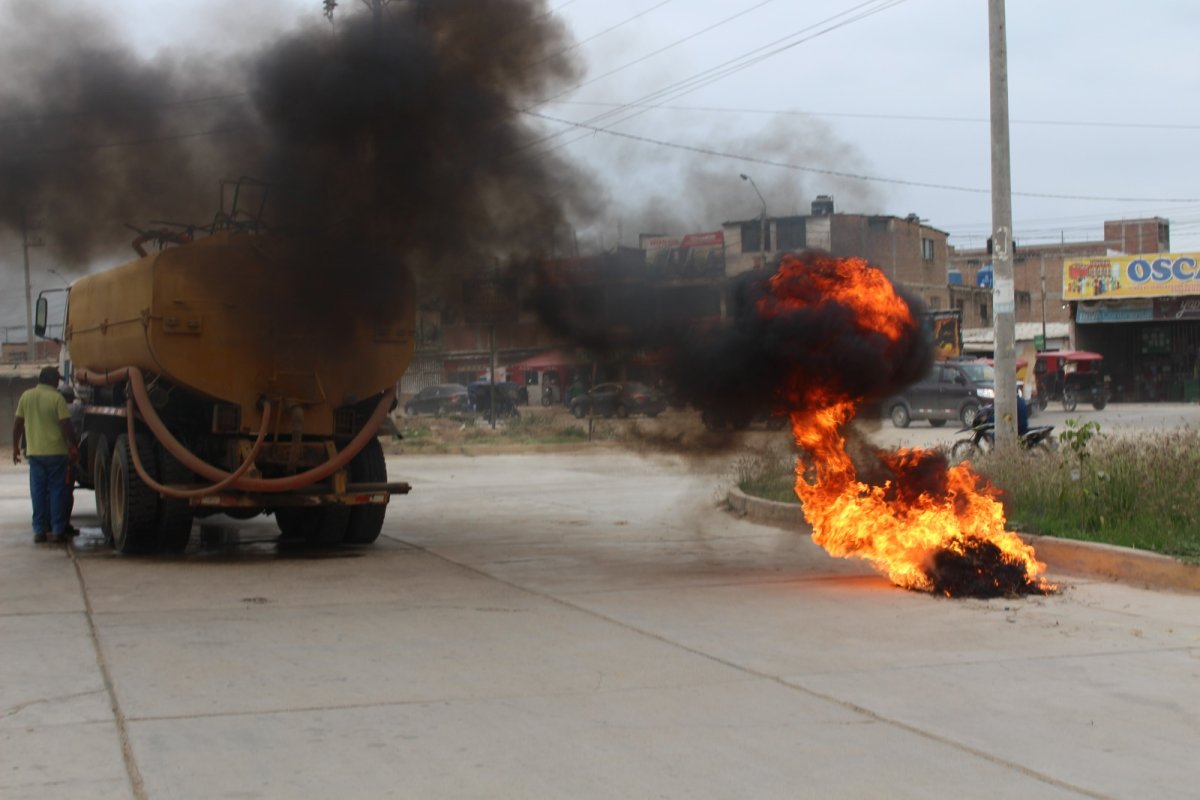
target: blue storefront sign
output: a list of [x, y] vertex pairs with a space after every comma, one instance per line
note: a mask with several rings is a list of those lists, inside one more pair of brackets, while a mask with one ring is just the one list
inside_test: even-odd
[[1076, 323], [1080, 324], [1191, 320], [1200, 320], [1200, 296], [1192, 297], [1176, 297], [1156, 298], [1152, 300], [1137, 300], [1098, 302], [1080, 302], [1076, 312]]

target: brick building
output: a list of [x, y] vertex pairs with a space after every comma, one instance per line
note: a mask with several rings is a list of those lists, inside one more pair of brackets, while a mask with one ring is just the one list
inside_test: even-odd
[[778, 253], [812, 248], [826, 251], [837, 257], [860, 257], [883, 271], [893, 282], [906, 288], [933, 309], [960, 309], [965, 328], [991, 325], [991, 292], [971, 284], [950, 287], [948, 233], [928, 225], [915, 214], [904, 217], [840, 213], [836, 211], [832, 197], [822, 195], [812, 202], [811, 214], [762, 218], [724, 223], [728, 274], [733, 275], [760, 267]]
[[[1085, 257], [1102, 256], [1111, 253], [1153, 253], [1170, 251], [1168, 220], [1156, 218], [1105, 221], [1103, 239], [1031, 245], [1022, 244], [1018, 238], [1014, 260], [1014, 282], [1016, 323], [1033, 322], [1061, 323], [1070, 321], [1069, 307], [1063, 300], [1063, 266], [1066, 261]], [[961, 276], [962, 285], [991, 287], [991, 257], [986, 248], [951, 248], [948, 255], [951, 274]]]

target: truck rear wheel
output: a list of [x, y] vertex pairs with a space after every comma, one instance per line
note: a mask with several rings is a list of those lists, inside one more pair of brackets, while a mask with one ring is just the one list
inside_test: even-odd
[[350, 509], [344, 506], [331, 505], [315, 507], [287, 507], [275, 509], [275, 517], [283, 539], [294, 541], [300, 540], [309, 544], [326, 546], [339, 544], [345, 541]]
[[94, 437], [90, 437], [89, 446], [91, 453], [91, 473], [95, 498], [96, 510], [102, 532], [106, 541], [111, 542], [113, 537], [112, 522], [110, 511], [109, 493], [111, 452], [109, 448], [107, 439], [102, 433]]
[[135, 443], [131, 444], [126, 434], [121, 434], [117, 439], [111, 464], [109, 487], [109, 511], [112, 529], [112, 542], [114, 549], [123, 554], [141, 553], [153, 549], [157, 539], [156, 521], [158, 506], [158, 496], [141, 480], [132, 461], [131, 446], [138, 446], [138, 455], [142, 465], [153, 464], [153, 449], [146, 437], [138, 436]]
[[[165, 551], [178, 553], [185, 550], [190, 539], [193, 520], [193, 515], [189, 501], [181, 498], [164, 497], [159, 500], [156, 529], [159, 547]], [[177, 460], [160, 444], [156, 444], [154, 449], [156, 458], [157, 472], [156, 478], [163, 484], [168, 485], [191, 483], [194, 479], [192, 473]]]
[[[351, 507], [345, 538], [346, 543], [355, 544], [369, 544], [374, 542], [381, 532], [386, 512], [386, 505], [367, 504]], [[349, 464], [349, 480], [353, 483], [386, 483], [387, 476], [385, 460], [382, 446], [377, 438], [372, 438], [358, 455]]]

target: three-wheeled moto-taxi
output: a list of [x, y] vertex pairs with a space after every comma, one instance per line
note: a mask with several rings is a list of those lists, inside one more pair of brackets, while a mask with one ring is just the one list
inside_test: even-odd
[[1108, 398], [1108, 388], [1101, 369], [1103, 356], [1098, 353], [1086, 351], [1053, 351], [1037, 353], [1034, 370], [1037, 391], [1035, 402], [1039, 410], [1044, 410], [1050, 401], [1061, 401], [1065, 411], [1070, 412], [1075, 410], [1080, 399], [1090, 402], [1096, 410], [1105, 408]]

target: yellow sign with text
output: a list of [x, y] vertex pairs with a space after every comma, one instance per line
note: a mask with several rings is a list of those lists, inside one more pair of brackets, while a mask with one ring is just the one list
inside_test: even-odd
[[1083, 300], [1164, 297], [1200, 294], [1200, 253], [1158, 254], [1145, 255], [1072, 258], [1064, 260], [1063, 300]]

